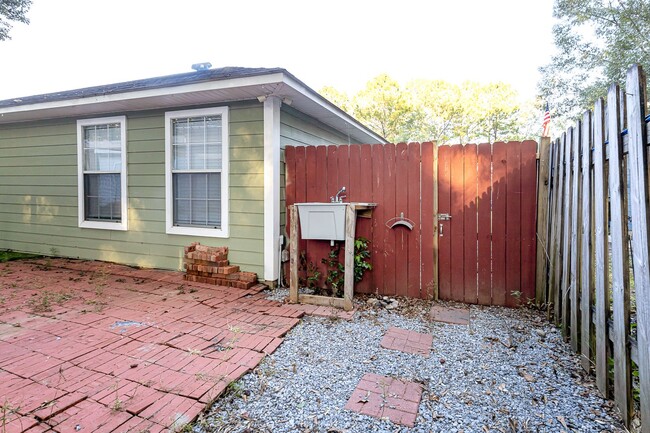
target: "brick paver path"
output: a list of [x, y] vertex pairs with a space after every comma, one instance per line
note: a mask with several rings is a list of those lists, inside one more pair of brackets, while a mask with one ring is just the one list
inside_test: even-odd
[[0, 265], [0, 413], [3, 417], [3, 432], [110, 432], [179, 430], [193, 419], [224, 391], [228, 384], [255, 367], [267, 353], [273, 352], [282, 342], [282, 338], [298, 321], [303, 312], [266, 299], [258, 293], [261, 287], [245, 290], [185, 282], [181, 273], [153, 270], [142, 270], [107, 263], [57, 259], [34, 262], [11, 262]]
[[395, 423], [413, 427], [416, 419], [423, 387], [419, 384], [374, 374], [365, 374], [353, 392], [344, 409], [346, 409], [377, 418], [386, 418]]
[[380, 342], [381, 347], [388, 349], [400, 351], [415, 354], [419, 354], [428, 357], [432, 346], [433, 338], [432, 334], [426, 334], [395, 327], [390, 327]]

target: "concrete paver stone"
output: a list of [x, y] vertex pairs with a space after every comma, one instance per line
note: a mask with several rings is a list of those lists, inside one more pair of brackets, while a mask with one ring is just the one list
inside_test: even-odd
[[434, 304], [431, 308], [430, 313], [431, 320], [449, 324], [468, 325], [470, 320], [470, 312], [469, 308], [463, 307], [453, 307], [442, 305], [438, 305]]

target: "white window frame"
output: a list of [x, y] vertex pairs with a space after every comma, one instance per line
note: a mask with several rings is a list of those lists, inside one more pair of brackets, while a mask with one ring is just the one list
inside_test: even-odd
[[[165, 186], [166, 208], [166, 234], [225, 238], [229, 237], [229, 124], [229, 107], [214, 107], [210, 108], [165, 112]], [[221, 228], [191, 227], [174, 225], [172, 161], [173, 152], [172, 145], [172, 120], [178, 118], [200, 117], [201, 116], [220, 116], [222, 125], [222, 157], [221, 180]]]
[[[115, 116], [113, 117], [107, 117], [77, 120], [77, 156], [78, 178], [78, 227], [83, 228], [114, 230], [119, 230], [124, 231], [128, 230], [128, 211], [127, 206], [128, 202], [127, 193], [127, 150], [126, 135], [127, 125], [126, 116]], [[120, 176], [121, 198], [121, 222], [116, 222], [85, 220], [85, 214], [84, 165], [83, 128], [87, 126], [106, 125], [104, 124], [119, 123], [121, 135], [121, 165]]]

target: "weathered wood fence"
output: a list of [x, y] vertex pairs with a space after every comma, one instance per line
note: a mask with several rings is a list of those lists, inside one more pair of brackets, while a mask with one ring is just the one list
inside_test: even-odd
[[594, 367], [598, 388], [605, 396], [613, 397], [625, 422], [629, 424], [632, 418], [637, 394], [644, 432], [650, 432], [650, 281], [649, 242], [650, 192], [648, 182], [648, 150], [646, 108], [646, 81], [641, 67], [635, 66], [628, 71], [625, 91], [614, 85], [610, 87], [606, 103], [602, 100], [597, 101], [593, 111], [585, 112], [583, 118], [554, 141], [541, 158], [550, 166], [548, 182], [540, 182], [540, 191], [547, 191], [545, 207], [549, 213], [541, 212], [538, 217], [538, 235], [546, 249], [538, 270], [537, 287], [538, 299], [548, 302], [555, 321], [570, 340], [572, 348], [581, 354], [582, 365], [588, 372]]

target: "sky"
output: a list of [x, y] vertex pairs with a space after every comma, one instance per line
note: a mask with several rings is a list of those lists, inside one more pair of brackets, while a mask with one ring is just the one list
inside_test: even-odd
[[15, 24], [10, 34], [12, 40], [0, 42], [0, 99], [12, 98], [191, 71], [191, 64], [208, 61], [214, 66], [283, 67], [316, 91], [326, 85], [351, 93], [358, 91], [371, 79], [385, 72], [403, 84], [413, 79], [440, 79], [458, 83], [467, 80], [483, 82], [502, 81], [511, 84], [523, 99], [534, 97], [539, 76], [538, 68], [548, 62], [553, 51], [552, 30], [552, 0], [333, 0], [323, 1], [257, 0], [183, 0], [33, 0], [29, 25]]

